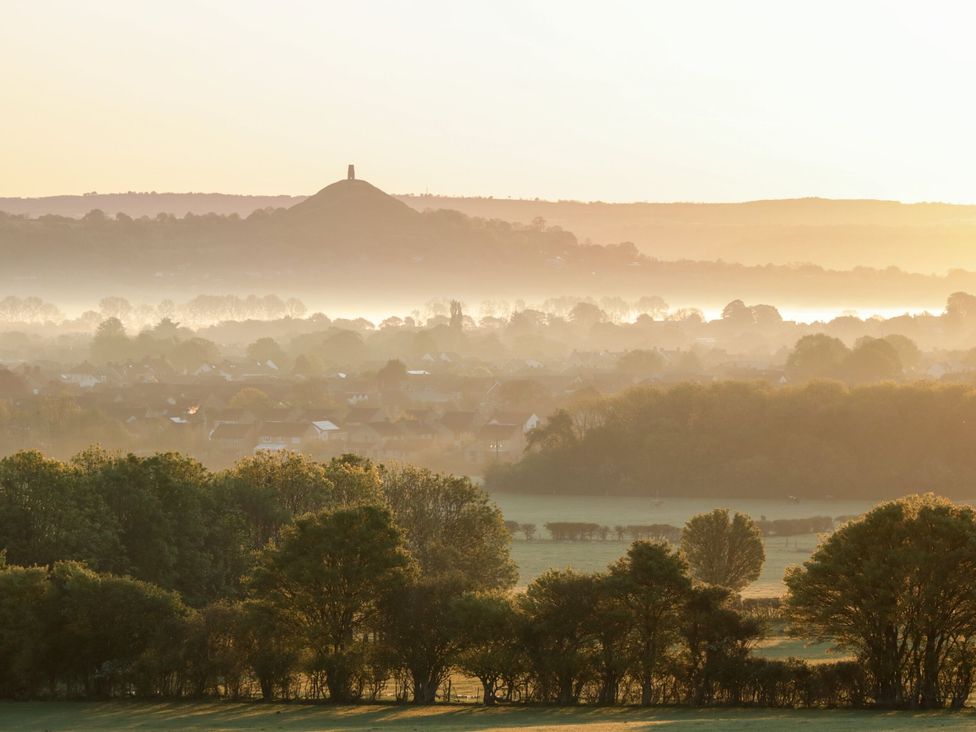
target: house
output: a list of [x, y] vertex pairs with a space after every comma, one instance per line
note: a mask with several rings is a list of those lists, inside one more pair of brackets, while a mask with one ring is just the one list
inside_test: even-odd
[[62, 374], [60, 378], [62, 382], [72, 384], [84, 389], [90, 389], [100, 384], [104, 383], [106, 378], [104, 372], [98, 369], [86, 361]]
[[385, 415], [381, 409], [377, 407], [354, 406], [348, 411], [345, 417], [344, 422], [348, 425], [362, 425], [385, 420]]
[[253, 423], [233, 422], [221, 422], [210, 432], [209, 440], [217, 449], [228, 452], [241, 453], [250, 452], [256, 441], [257, 426]]
[[333, 421], [326, 419], [320, 419], [316, 420], [312, 420], [311, 424], [314, 430], [315, 438], [321, 441], [335, 441], [344, 440], [346, 436], [345, 432]]
[[527, 433], [531, 430], [539, 426], [541, 420], [539, 416], [534, 413], [528, 412], [511, 412], [501, 411], [493, 414], [492, 418], [488, 422], [489, 425], [512, 425], [520, 427], [523, 433]]
[[262, 423], [257, 432], [257, 443], [254, 447], [254, 452], [265, 450], [269, 451], [286, 450], [299, 450], [306, 440], [317, 439], [317, 432], [312, 423], [303, 421], [299, 422], [267, 421]]

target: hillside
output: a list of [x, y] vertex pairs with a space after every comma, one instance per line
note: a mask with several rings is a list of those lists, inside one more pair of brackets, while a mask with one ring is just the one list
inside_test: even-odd
[[[644, 253], [659, 259], [721, 260], [749, 264], [808, 262], [835, 269], [896, 266], [909, 271], [943, 273], [954, 268], [976, 268], [976, 206], [933, 203], [905, 204], [892, 201], [808, 199], [761, 201], [726, 204], [700, 203], [614, 203], [400, 195], [395, 198], [419, 211], [445, 209], [460, 211], [468, 216], [529, 224], [538, 218], [572, 232], [581, 240], [602, 244], [631, 241]], [[259, 209], [289, 207], [306, 199], [301, 196], [247, 196], [193, 193], [133, 193], [35, 198], [0, 198], [0, 211], [36, 217], [45, 213], [78, 218], [94, 209], [137, 217], [169, 213], [177, 215], [210, 213], [248, 215]]]
[[[425, 206], [420, 212], [362, 180], [340, 180], [290, 208], [258, 209], [245, 218], [212, 214], [134, 218], [95, 211], [81, 218], [0, 216], [0, 254], [6, 263], [0, 274], [0, 293], [42, 296], [59, 303], [114, 294], [140, 299], [191, 296], [204, 292], [283, 292], [302, 297], [316, 308], [334, 308], [356, 297], [359, 307], [416, 305], [434, 296], [458, 296], [470, 299], [543, 297], [553, 295], [660, 295], [672, 304], [715, 308], [737, 298], [789, 307], [869, 308], [922, 306], [939, 308], [949, 293], [960, 290], [976, 291], [976, 274], [959, 270], [943, 277], [889, 269], [831, 269], [815, 266], [745, 266], [736, 263], [646, 256], [631, 244], [589, 245], [568, 229], [539, 222], [520, 224]], [[754, 206], [776, 209], [793, 205], [806, 222], [816, 217], [807, 208], [830, 207], [834, 202], [773, 202]], [[727, 208], [740, 217], [753, 204]], [[699, 226], [694, 217], [680, 225], [692, 230]], [[674, 221], [682, 221], [679, 208], [668, 209]], [[853, 203], [837, 206], [838, 212], [857, 207]]]

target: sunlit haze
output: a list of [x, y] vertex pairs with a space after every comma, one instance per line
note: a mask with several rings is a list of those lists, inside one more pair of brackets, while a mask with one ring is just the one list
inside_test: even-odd
[[149, 3], [7, 2], [0, 25], [0, 63], [5, 70], [0, 133], [0, 196], [139, 190], [309, 194], [338, 177], [346, 162], [355, 161], [365, 177], [388, 191], [598, 200], [723, 201], [811, 196], [976, 202], [973, 94], [970, 88], [976, 53], [971, 37], [975, 11], [966, 3], [842, 2], [622, 3], [536, 2], [452, 3], [189, 2]]

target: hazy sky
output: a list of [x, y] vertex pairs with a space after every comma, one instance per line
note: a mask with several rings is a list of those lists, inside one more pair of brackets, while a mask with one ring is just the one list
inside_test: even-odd
[[307, 194], [344, 175], [346, 162], [356, 162], [360, 175], [388, 191], [602, 200], [738, 200], [812, 195], [976, 202], [976, 43], [972, 42], [976, 5], [963, 2], [631, 2], [354, 2], [187, 2], [3, 0], [0, 6], [0, 196], [137, 190]]

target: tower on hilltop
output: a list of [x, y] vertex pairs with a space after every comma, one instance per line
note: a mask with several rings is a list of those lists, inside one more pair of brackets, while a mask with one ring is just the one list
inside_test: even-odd
[[354, 164], [349, 164], [347, 171], [347, 180], [355, 180], [355, 168]]

